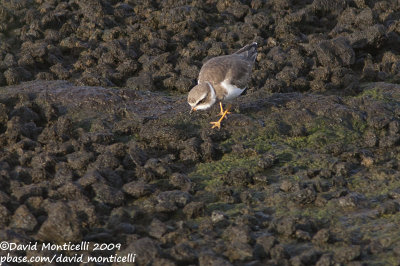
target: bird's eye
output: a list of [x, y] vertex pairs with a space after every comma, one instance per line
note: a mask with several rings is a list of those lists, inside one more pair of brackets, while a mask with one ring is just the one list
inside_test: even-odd
[[198, 104], [204, 104], [206, 101], [206, 97], [204, 98], [200, 101], [199, 100]]

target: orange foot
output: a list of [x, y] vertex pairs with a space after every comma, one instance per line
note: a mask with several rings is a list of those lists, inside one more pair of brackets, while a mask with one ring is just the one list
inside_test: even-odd
[[213, 128], [211, 129], [216, 128], [220, 129], [221, 125], [221, 121], [219, 120], [215, 122], [210, 122], [210, 124], [214, 125], [211, 127]]
[[226, 117], [226, 113], [227, 114], [230, 107], [227, 108], [229, 109], [226, 109], [223, 113], [221, 117], [218, 121], [214, 122], [210, 122], [210, 124], [214, 125], [212, 127], [212, 129], [216, 127], [219, 129], [220, 129], [221, 125], [221, 121]]

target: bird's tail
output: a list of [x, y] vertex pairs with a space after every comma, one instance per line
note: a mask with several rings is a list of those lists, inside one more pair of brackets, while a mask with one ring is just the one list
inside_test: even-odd
[[250, 44], [245, 46], [236, 52], [234, 53], [244, 57], [248, 60], [254, 62], [257, 56], [257, 44], [258, 43], [254, 42]]

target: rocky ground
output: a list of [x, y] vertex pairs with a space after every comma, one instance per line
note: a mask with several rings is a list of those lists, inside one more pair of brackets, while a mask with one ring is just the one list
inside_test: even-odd
[[[0, 0], [0, 86], [0, 137], [0, 240], [16, 243], [78, 243], [82, 241], [123, 244], [120, 249], [107, 252], [81, 251], [86, 256], [137, 253], [135, 265], [396, 265], [400, 262], [400, 103], [400, 19], [400, 3], [393, 1], [351, 0], [189, 1], [116, 1]], [[218, 107], [190, 115], [186, 99], [187, 92], [194, 84], [203, 61], [211, 57], [230, 53], [253, 40], [259, 42], [259, 53], [247, 94], [235, 101], [234, 109], [220, 130], [211, 130], [209, 122], [215, 120]], [[75, 252], [39, 251], [15, 251], [12, 255], [47, 256], [58, 254], [72, 256]]]

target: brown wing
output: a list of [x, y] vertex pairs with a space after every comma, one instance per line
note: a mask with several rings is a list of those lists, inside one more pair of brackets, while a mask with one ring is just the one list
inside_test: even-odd
[[236, 86], [243, 89], [246, 85], [250, 77], [253, 63], [247, 60], [240, 56], [236, 55], [227, 55], [213, 58], [206, 62], [201, 69], [199, 75], [199, 83], [207, 81], [213, 84], [218, 84], [225, 80]]
[[233, 65], [235, 66], [231, 68], [230, 68], [225, 78], [228, 82], [237, 87], [243, 89], [246, 87], [249, 80], [251, 76], [251, 73], [253, 64], [250, 62], [246, 60], [235, 60]]
[[225, 65], [225, 61], [227, 60], [223, 59], [228, 56], [219, 56], [221, 57], [216, 57], [209, 60], [203, 65], [200, 71], [198, 79], [199, 83], [204, 82], [209, 82], [213, 84], [216, 84], [221, 82], [224, 80], [227, 73], [227, 69]]

